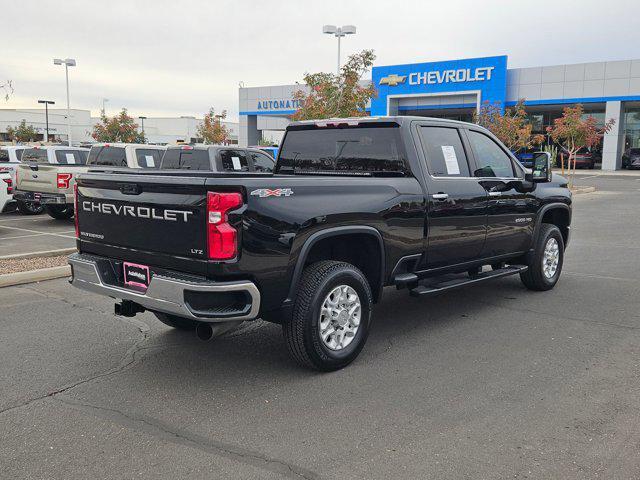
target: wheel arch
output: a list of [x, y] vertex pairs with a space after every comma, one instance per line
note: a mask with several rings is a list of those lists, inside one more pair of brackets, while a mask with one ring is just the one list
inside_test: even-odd
[[558, 202], [545, 205], [541, 209], [537, 218], [532, 243], [532, 247], [538, 238], [541, 226], [544, 223], [548, 223], [556, 225], [560, 229], [566, 249], [570, 235], [571, 213], [571, 209], [567, 204]]
[[[324, 258], [322, 247], [330, 247], [336, 245], [337, 240], [347, 237], [366, 239], [367, 248], [373, 248], [377, 254], [375, 262], [349, 261], [357, 267], [362, 270], [370, 285], [375, 303], [381, 296], [384, 283], [385, 267], [385, 250], [382, 236], [376, 228], [369, 226], [343, 226], [324, 229], [314, 233], [307, 238], [301, 248], [296, 261], [287, 298], [284, 303], [291, 303], [295, 297], [296, 291], [304, 269], [309, 260], [317, 260], [328, 259], [350, 261], [347, 258]], [[352, 248], [349, 244], [345, 250], [352, 252]], [[314, 255], [320, 255], [317, 259]]]

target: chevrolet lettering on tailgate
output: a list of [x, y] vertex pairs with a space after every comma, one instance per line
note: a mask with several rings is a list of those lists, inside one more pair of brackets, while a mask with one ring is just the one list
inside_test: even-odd
[[189, 215], [193, 215], [193, 212], [181, 210], [161, 209], [150, 207], [126, 205], [118, 205], [110, 203], [103, 203], [91, 201], [82, 201], [82, 207], [83, 211], [103, 214], [108, 215], [127, 216], [137, 218], [145, 218], [149, 219], [175, 222], [180, 220], [187, 223]]

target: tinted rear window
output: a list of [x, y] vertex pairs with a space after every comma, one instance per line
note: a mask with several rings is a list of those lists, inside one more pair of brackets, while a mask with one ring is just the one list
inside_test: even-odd
[[148, 149], [140, 148], [136, 150], [136, 155], [139, 166], [143, 168], [159, 168], [162, 156], [163, 151], [155, 149]]
[[211, 164], [208, 150], [194, 149], [173, 148], [167, 150], [162, 157], [161, 168], [164, 169], [177, 169], [200, 170], [211, 170]]
[[55, 153], [57, 163], [62, 164], [69, 164], [82, 165], [86, 164], [87, 158], [87, 152], [76, 150], [56, 150]]
[[26, 149], [23, 154], [22, 161], [27, 162], [44, 163], [48, 163], [48, 158], [47, 151], [42, 149]]
[[8, 151], [3, 149], [0, 149], [0, 162], [9, 162], [10, 160]]
[[121, 147], [93, 146], [90, 151], [88, 159], [86, 163], [88, 165], [108, 166], [121, 167], [126, 167], [127, 165], [125, 149]]
[[395, 125], [376, 124], [362, 127], [334, 128], [295, 128], [288, 130], [282, 145], [277, 167], [279, 173], [329, 174], [408, 174], [399, 128]]

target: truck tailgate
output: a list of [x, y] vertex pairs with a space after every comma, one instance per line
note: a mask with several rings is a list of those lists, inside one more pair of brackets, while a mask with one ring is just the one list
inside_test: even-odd
[[57, 166], [52, 164], [28, 163], [21, 163], [18, 167], [16, 189], [33, 192], [52, 193], [59, 193], [57, 187]]
[[199, 263], [206, 264], [206, 201], [205, 178], [201, 177], [155, 175], [130, 173], [122, 174], [86, 173], [78, 179], [77, 215], [80, 238], [80, 250], [128, 260], [139, 260], [152, 259], [154, 265], [172, 268], [176, 257], [193, 265], [186, 270], [205, 273], [206, 265], [195, 266]]

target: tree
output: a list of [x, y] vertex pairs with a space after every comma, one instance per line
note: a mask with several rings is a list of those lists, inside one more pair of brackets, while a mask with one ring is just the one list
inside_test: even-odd
[[[596, 119], [592, 115], [586, 116], [582, 104], [577, 105], [564, 108], [562, 117], [555, 119], [553, 126], [547, 127], [547, 131], [550, 137], [564, 149], [569, 155], [568, 163], [569, 167], [569, 186], [573, 186], [573, 177], [576, 167], [576, 154], [580, 149], [585, 147], [590, 148], [599, 144], [603, 135], [611, 129], [615, 122], [613, 118], [607, 121], [603, 127], [598, 127]], [[571, 168], [573, 160], [573, 172]]]
[[359, 85], [361, 78], [371, 67], [376, 57], [373, 50], [365, 50], [361, 52], [350, 56], [341, 69], [340, 74], [324, 73], [304, 74], [304, 83], [308, 86], [308, 90], [298, 90], [294, 92], [293, 99], [299, 102], [300, 108], [291, 116], [294, 120], [354, 117], [366, 116], [365, 106], [376, 94], [375, 87], [370, 83], [366, 86]]
[[145, 143], [146, 141], [144, 134], [138, 131], [138, 125], [131, 116], [128, 115], [126, 108], [123, 108], [119, 114], [111, 118], [107, 117], [104, 111], [101, 112], [100, 122], [94, 125], [91, 135], [93, 139], [99, 142], [112, 142], [135, 143]]
[[227, 114], [226, 110], [222, 110], [221, 114], [216, 115], [213, 106], [204, 117], [203, 122], [197, 127], [196, 132], [198, 137], [202, 138], [205, 144], [228, 144], [230, 133], [228, 127], [221, 122], [226, 118]]
[[16, 128], [11, 127], [7, 127], [6, 131], [7, 135], [11, 141], [20, 142], [25, 142], [36, 141], [38, 138], [38, 134], [35, 128], [31, 125], [27, 125], [24, 118]]
[[523, 149], [529, 149], [544, 142], [544, 136], [540, 134], [533, 134], [533, 125], [530, 123], [524, 107], [525, 99], [520, 99], [514, 107], [508, 108], [503, 111], [498, 105], [485, 103], [480, 109], [480, 112], [475, 114], [474, 122], [486, 128], [490, 131], [503, 143], [512, 151], [515, 153]]

